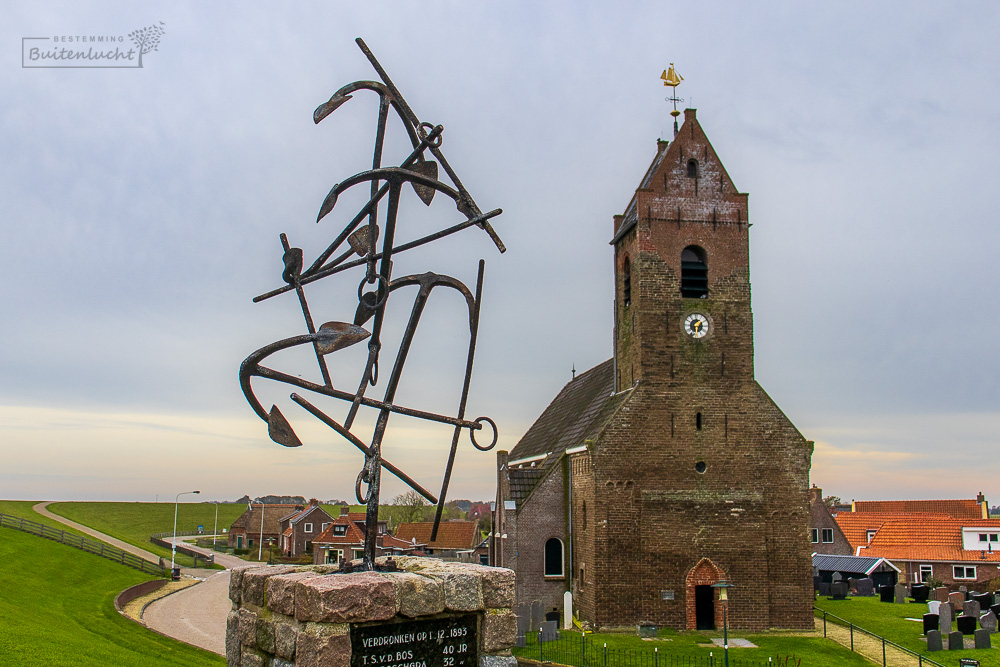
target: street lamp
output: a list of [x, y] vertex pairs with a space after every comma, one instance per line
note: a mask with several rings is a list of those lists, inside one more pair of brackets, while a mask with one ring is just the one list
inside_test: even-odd
[[728, 621], [727, 617], [728, 605], [728, 599], [727, 590], [735, 585], [728, 583], [723, 579], [710, 587], [719, 589], [719, 601], [723, 603], [724, 621], [724, 645], [725, 667], [729, 667], [728, 656]]
[[189, 492], [180, 492], [175, 498], [175, 509], [174, 524], [172, 545], [171, 564], [171, 575], [173, 572], [175, 563], [176, 541], [177, 514], [179, 499], [179, 495], [194, 494], [200, 494], [200, 491], [191, 491]]

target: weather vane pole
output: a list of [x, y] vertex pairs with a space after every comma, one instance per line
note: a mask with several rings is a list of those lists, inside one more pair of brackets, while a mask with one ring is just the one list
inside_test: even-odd
[[679, 131], [677, 119], [680, 113], [677, 108], [678, 102], [683, 103], [683, 98], [678, 98], [676, 94], [676, 87], [683, 81], [683, 77], [676, 73], [673, 63], [669, 63], [669, 68], [662, 73], [660, 78], [664, 81], [664, 86], [668, 86], [673, 89], [670, 96], [665, 100], [673, 103], [673, 109], [669, 114], [674, 117], [673, 127], [675, 137]]

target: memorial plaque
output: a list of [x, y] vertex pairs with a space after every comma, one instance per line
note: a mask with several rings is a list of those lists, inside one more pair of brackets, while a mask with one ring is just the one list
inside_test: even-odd
[[478, 667], [477, 614], [468, 614], [455, 617], [390, 624], [351, 627], [351, 667]]

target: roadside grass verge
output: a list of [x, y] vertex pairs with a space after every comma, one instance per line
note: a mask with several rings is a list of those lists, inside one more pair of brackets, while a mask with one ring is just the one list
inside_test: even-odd
[[59, 530], [64, 530], [69, 534], [86, 537], [90, 537], [79, 531], [35, 512], [32, 507], [42, 501], [22, 501], [0, 500], [0, 513], [18, 517], [46, 525]]
[[[842, 601], [836, 601], [821, 597], [816, 600], [815, 606], [908, 649], [944, 664], [956, 664], [961, 657], [979, 660], [981, 667], [1000, 667], [1000, 655], [998, 635], [993, 635], [994, 648], [990, 649], [931, 652], [927, 651], [926, 641], [922, 634], [922, 615], [928, 611], [927, 604], [908, 602], [904, 604], [882, 603], [878, 597], [852, 597]], [[909, 617], [920, 621], [907, 620]], [[953, 620], [953, 630], [957, 629]], [[948, 638], [943, 638], [946, 646]]]
[[[153, 534], [173, 531], [174, 503], [102, 502], [58, 502], [48, 506], [49, 511], [112, 536], [162, 557], [169, 563], [171, 554], [170, 549], [152, 544], [148, 538]], [[216, 505], [207, 503], [180, 503], [178, 507], [177, 530], [191, 529], [199, 525], [204, 526], [205, 534], [211, 534], [215, 525]], [[223, 528], [227, 529], [246, 508], [243, 504], [218, 504], [218, 523], [220, 535]], [[178, 553], [175, 560], [180, 567], [193, 567], [193, 558]]]
[[[646, 640], [630, 634], [587, 633], [586, 665], [603, 665], [603, 647], [606, 642], [609, 652], [609, 665], [628, 664], [613, 654], [625, 650], [644, 654], [643, 659], [636, 655], [634, 664], [642, 664], [651, 667], [656, 663], [661, 667], [670, 667], [672, 659], [676, 665], [683, 665], [685, 660], [697, 660], [708, 664], [711, 655], [717, 665], [723, 665], [724, 647], [712, 645], [712, 639], [723, 637], [722, 631], [680, 632], [661, 628], [656, 640]], [[832, 665], [848, 667], [870, 667], [871, 663], [860, 656], [822, 636], [791, 636], [784, 631], [772, 633], [747, 633], [730, 631], [730, 660], [741, 664], [745, 661], [767, 665], [769, 657], [775, 659], [775, 664], [784, 665], [786, 656], [791, 655], [788, 665], [798, 665], [801, 659], [801, 667], [826, 667]], [[542, 649], [544, 660], [583, 667], [580, 632], [561, 631], [559, 642], [543, 644]], [[539, 651], [535, 634], [527, 636], [527, 647], [514, 649], [514, 655], [538, 661]], [[758, 648], [738, 648], [731, 645], [734, 638], [748, 639]], [[658, 659], [654, 661], [654, 648], [658, 650]]]
[[0, 639], [0, 651], [4, 664], [15, 664], [25, 667], [45, 666], [103, 667], [187, 666], [218, 666], [226, 664], [224, 658], [156, 634], [123, 617], [114, 608], [113, 599], [122, 590], [152, 577], [85, 552], [16, 530], [0, 528]]

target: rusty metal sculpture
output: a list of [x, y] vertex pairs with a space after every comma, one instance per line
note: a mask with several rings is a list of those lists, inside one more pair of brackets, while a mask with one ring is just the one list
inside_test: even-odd
[[[456, 278], [429, 272], [392, 278], [393, 256], [474, 226], [484, 229], [501, 253], [506, 249], [488, 221], [502, 212], [499, 208], [483, 214], [441, 151], [443, 126], [420, 122], [365, 43], [359, 37], [356, 41], [382, 81], [358, 81], [344, 86], [313, 112], [317, 124], [361, 90], [373, 90], [380, 98], [372, 168], [334, 185], [320, 207], [317, 223], [333, 210], [339, 196], [354, 185], [370, 183], [370, 199], [308, 268], [303, 268], [303, 250], [291, 247], [285, 234], [280, 235], [283, 252], [283, 286], [256, 297], [254, 303], [289, 292], [295, 292], [304, 317], [307, 333], [274, 342], [254, 352], [241, 364], [240, 381], [244, 394], [257, 415], [268, 424], [269, 437], [283, 446], [296, 447], [303, 444], [277, 405], [266, 411], [252, 390], [251, 378], [257, 376], [350, 403], [343, 422], [339, 422], [295, 392], [289, 398], [365, 453], [365, 463], [355, 482], [357, 500], [367, 506], [363, 569], [375, 569], [381, 471], [383, 467], [437, 507], [431, 539], [436, 539], [462, 429], [468, 429], [473, 446], [484, 452], [497, 444], [497, 426], [487, 416], [468, 421], [465, 415], [477, 339], [485, 263], [480, 259], [475, 294]], [[463, 388], [456, 416], [448, 416], [394, 404], [395, 395], [418, 323], [433, 289], [442, 287], [458, 290], [467, 304], [470, 336]], [[437, 497], [381, 456], [388, 419], [395, 413], [454, 426], [453, 435], [440, 493]], [[409, 183], [422, 202], [429, 206], [437, 192], [453, 200], [464, 221], [418, 239], [395, 245], [400, 197], [405, 183]], [[358, 288], [358, 303], [353, 322], [327, 322], [316, 329], [304, 289], [305, 285], [356, 268], [365, 270]], [[383, 325], [390, 298], [397, 290], [410, 286], [419, 287], [381, 400], [365, 396], [368, 387], [377, 385]], [[327, 363], [329, 354], [368, 340], [368, 357], [356, 392], [334, 388]], [[262, 366], [262, 362], [273, 353], [297, 346], [312, 346], [323, 384]], [[382, 155], [390, 107], [401, 120], [413, 149], [398, 167], [382, 167]], [[369, 445], [350, 430], [362, 405], [379, 411]], [[491, 440], [483, 444], [475, 436], [486, 425], [492, 431]], [[381, 202], [386, 201], [383, 231], [377, 225]], [[440, 164], [451, 184], [437, 179]], [[348, 247], [335, 256], [346, 241]], [[363, 327], [371, 320], [370, 331]]]

